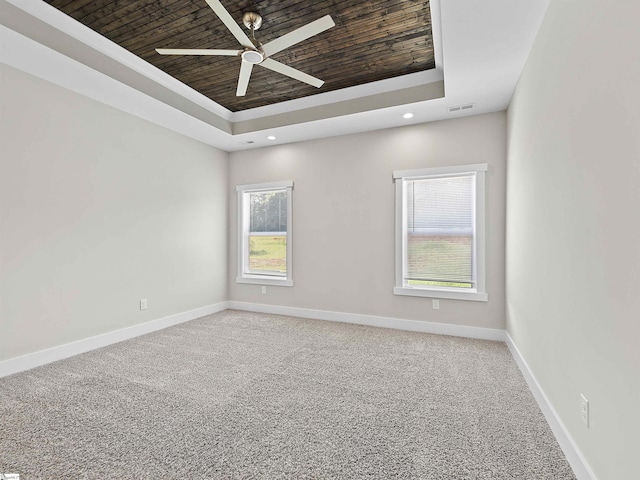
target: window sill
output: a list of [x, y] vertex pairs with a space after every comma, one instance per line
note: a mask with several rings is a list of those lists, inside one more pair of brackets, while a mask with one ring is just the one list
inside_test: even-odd
[[481, 293], [474, 291], [467, 292], [461, 291], [431, 289], [404, 287], [395, 287], [393, 291], [394, 295], [399, 295], [425, 297], [434, 298], [463, 300], [488, 302], [488, 293]]
[[293, 286], [293, 281], [290, 279], [274, 277], [258, 276], [246, 276], [242, 277], [236, 277], [236, 283], [253, 284], [263, 285], [278, 286]]

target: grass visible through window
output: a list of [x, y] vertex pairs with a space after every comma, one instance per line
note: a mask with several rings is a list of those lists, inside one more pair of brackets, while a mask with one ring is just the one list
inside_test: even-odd
[[435, 286], [461, 288], [473, 288], [472, 277], [472, 262], [473, 242], [471, 236], [440, 236], [413, 234], [409, 234], [407, 255], [408, 265], [407, 285], [414, 285]]
[[250, 271], [267, 272], [276, 272], [286, 274], [286, 235], [278, 236], [250, 236], [249, 267]]

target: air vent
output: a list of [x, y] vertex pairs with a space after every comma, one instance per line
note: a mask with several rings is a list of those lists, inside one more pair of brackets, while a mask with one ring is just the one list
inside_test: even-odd
[[241, 141], [240, 144], [242, 145], [246, 145], [255, 144], [255, 141], [253, 140], [250, 140], [246, 141]]
[[450, 113], [466, 110], [472, 109], [475, 105], [476, 104], [464, 104], [466, 105], [461, 105], [450, 107], [448, 109]]

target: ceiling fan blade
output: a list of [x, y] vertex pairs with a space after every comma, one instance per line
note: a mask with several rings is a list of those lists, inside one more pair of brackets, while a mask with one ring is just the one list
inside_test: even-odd
[[200, 55], [223, 56], [235, 56], [239, 55], [240, 51], [238, 50], [228, 50], [206, 49], [156, 49], [157, 53], [164, 55]]
[[270, 56], [291, 46], [301, 42], [326, 30], [335, 26], [335, 23], [329, 14], [323, 17], [295, 30], [284, 35], [264, 45], [263, 49], [266, 56]]
[[238, 24], [231, 16], [221, 3], [217, 0], [205, 0], [210, 7], [225, 25], [227, 28], [234, 36], [242, 46], [253, 48], [253, 44], [251, 41]]
[[264, 67], [271, 70], [308, 84], [313, 86], [319, 88], [324, 84], [324, 81], [281, 63], [268, 58], [259, 64]]
[[241, 63], [241, 67], [239, 77], [236, 94], [236, 96], [245, 96], [247, 89], [253, 66], [253, 64], [243, 60]]

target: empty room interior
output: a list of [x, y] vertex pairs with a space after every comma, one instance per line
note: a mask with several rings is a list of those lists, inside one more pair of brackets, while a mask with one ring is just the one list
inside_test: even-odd
[[101, 0], [0, 0], [0, 478], [334, 478], [628, 480], [640, 477], [640, 71], [640, 3], [626, 0], [425, 0], [355, 1]]

